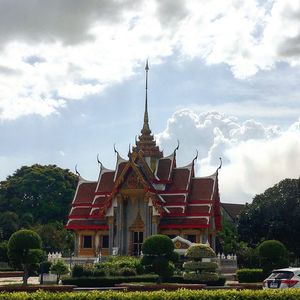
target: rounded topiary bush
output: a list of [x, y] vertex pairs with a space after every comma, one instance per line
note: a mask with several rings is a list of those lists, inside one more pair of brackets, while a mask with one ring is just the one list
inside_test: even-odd
[[266, 276], [274, 269], [288, 267], [289, 263], [288, 258], [288, 253], [286, 248], [280, 241], [274, 240], [267, 240], [263, 242], [258, 246], [258, 250], [261, 266], [264, 272], [265, 277]]
[[258, 252], [260, 257], [267, 257], [271, 260], [277, 259], [283, 257], [287, 257], [287, 250], [285, 246], [279, 241], [275, 240], [267, 240], [263, 242], [258, 246]]
[[195, 260], [199, 259], [200, 260], [203, 258], [212, 258], [216, 256], [216, 255], [213, 249], [209, 246], [205, 244], [195, 244], [191, 246], [190, 246], [185, 254], [187, 258], [189, 258]]
[[185, 270], [182, 277], [186, 280], [190, 280], [200, 282], [213, 282], [218, 280], [219, 276], [216, 271], [218, 267], [217, 263], [209, 261], [201, 261], [204, 259], [210, 259], [216, 257], [215, 253], [212, 248], [208, 245], [204, 244], [194, 244], [189, 247], [185, 255], [189, 260], [182, 265]]
[[168, 236], [164, 235], [157, 234], [149, 237], [146, 239], [142, 246], [142, 251], [144, 256], [146, 254], [156, 255], [160, 255], [165, 254], [163, 255], [171, 256], [174, 250], [174, 245], [172, 241]]
[[170, 262], [175, 262], [178, 256], [174, 254], [174, 245], [171, 239], [167, 236], [158, 234], [159, 235], [154, 235], [147, 238], [143, 243], [142, 248], [143, 256], [141, 262], [145, 267], [146, 271], [156, 273], [159, 277], [159, 281], [162, 279], [168, 278], [172, 276], [174, 272], [174, 265]]

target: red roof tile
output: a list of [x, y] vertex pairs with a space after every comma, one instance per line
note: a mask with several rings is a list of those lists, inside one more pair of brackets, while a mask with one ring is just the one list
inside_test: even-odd
[[199, 206], [192, 206], [188, 205], [187, 208], [187, 215], [199, 215], [201, 216], [203, 214], [208, 214], [210, 211], [210, 209], [208, 205], [202, 206], [203, 205]]
[[97, 187], [97, 182], [80, 182], [76, 193], [75, 196], [76, 197], [73, 203], [74, 204], [84, 203], [88, 203], [91, 204], [95, 193], [96, 185]]
[[116, 180], [118, 178], [124, 169], [125, 165], [126, 167], [127, 162], [125, 161], [123, 162], [121, 162], [118, 166]]
[[74, 207], [72, 210], [70, 215], [69, 216], [87, 215], [89, 215], [91, 210], [91, 207]]
[[213, 194], [214, 182], [215, 181], [211, 178], [193, 178], [192, 180], [190, 198], [189, 196], [189, 200], [193, 201], [194, 200], [210, 200]]
[[183, 195], [160, 195], [165, 201], [164, 206], [168, 205], [172, 205], [185, 204], [185, 196]]
[[169, 179], [171, 167], [172, 161], [170, 158], [163, 158], [159, 160], [157, 170], [157, 177], [161, 180], [167, 180]]
[[115, 172], [113, 171], [107, 171], [109, 172], [104, 172], [101, 176], [99, 185], [97, 191], [98, 192], [111, 192], [113, 186], [114, 180], [113, 182]]
[[[178, 215], [182, 214], [180, 215], [184, 214], [185, 210], [184, 211], [184, 207], [166, 207], [170, 213], [171, 215], [173, 214]], [[168, 213], [165, 215], [169, 215]]]
[[187, 190], [188, 185], [189, 181], [190, 171], [188, 168], [179, 168], [173, 170], [172, 179], [172, 183], [167, 185], [167, 189], [165, 190], [172, 191], [182, 191]]
[[208, 226], [207, 218], [195, 218], [179, 217], [177, 218], [165, 218], [160, 221], [159, 227], [162, 228], [187, 228], [203, 228]]

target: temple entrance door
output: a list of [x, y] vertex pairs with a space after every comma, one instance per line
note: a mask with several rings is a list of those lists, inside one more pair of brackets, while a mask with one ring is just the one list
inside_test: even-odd
[[132, 255], [135, 256], [140, 256], [141, 254], [141, 250], [144, 238], [144, 232], [142, 231], [133, 231], [132, 234]]

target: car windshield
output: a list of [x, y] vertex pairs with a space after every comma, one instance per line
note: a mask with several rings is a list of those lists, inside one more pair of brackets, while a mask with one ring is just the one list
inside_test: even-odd
[[291, 279], [294, 275], [294, 273], [290, 271], [275, 271], [268, 277], [271, 279]]

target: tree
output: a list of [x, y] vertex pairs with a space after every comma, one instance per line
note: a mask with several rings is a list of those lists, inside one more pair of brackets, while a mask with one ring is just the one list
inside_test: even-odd
[[261, 266], [266, 276], [274, 269], [288, 267], [289, 264], [288, 259], [288, 255], [286, 247], [280, 242], [275, 240], [267, 240], [263, 242], [258, 246], [258, 251], [260, 259]]
[[0, 213], [0, 232], [1, 236], [0, 237], [4, 240], [8, 240], [9, 238], [15, 231], [19, 229], [19, 219], [17, 214], [13, 212], [9, 211], [5, 211], [7, 212]]
[[59, 284], [60, 279], [61, 275], [64, 275], [69, 273], [70, 272], [69, 268], [65, 262], [61, 260], [59, 260], [57, 261], [51, 265], [50, 270], [51, 273], [57, 275], [57, 284]]
[[8, 257], [11, 262], [16, 266], [18, 266], [22, 268], [24, 272], [23, 279], [23, 284], [26, 285], [29, 277], [29, 273], [31, 269], [35, 264], [40, 263], [43, 259], [44, 254], [42, 250], [41, 251], [42, 243], [41, 239], [36, 232], [29, 230], [20, 230], [11, 235], [8, 244]]
[[0, 243], [0, 262], [8, 262], [8, 253], [7, 255], [8, 249], [8, 245], [7, 241], [4, 241]]
[[172, 241], [169, 237], [165, 235], [161, 235], [157, 234], [149, 237], [145, 240], [142, 246], [143, 257], [141, 263], [145, 266], [148, 271], [156, 273], [159, 277], [159, 283], [163, 279], [168, 278], [172, 276], [174, 271], [174, 266], [171, 262], [175, 262], [178, 258], [177, 254], [174, 251], [174, 245]]
[[300, 258], [300, 217], [300, 178], [298, 179], [285, 179], [267, 190], [263, 193], [255, 196], [252, 203], [247, 205], [245, 210], [240, 215], [238, 223], [238, 232], [241, 240], [247, 242], [250, 246], [254, 247], [264, 240], [274, 239], [282, 242], [289, 250], [293, 252], [296, 257]]
[[67, 231], [64, 227], [62, 222], [55, 222], [42, 225], [37, 225], [32, 229], [37, 232], [42, 239], [43, 249], [47, 252], [61, 252], [65, 255], [70, 255], [71, 252], [74, 251], [74, 236], [73, 232]]
[[225, 218], [223, 218], [222, 221], [222, 230], [218, 232], [218, 237], [221, 247], [221, 253], [222, 251], [225, 255], [232, 254], [236, 254], [238, 249], [239, 249], [239, 244], [237, 234], [237, 229], [235, 225], [231, 222]]
[[23, 166], [5, 180], [0, 183], [0, 211], [8, 211], [16, 213], [20, 217], [27, 213], [26, 217], [21, 218], [24, 224], [29, 223], [32, 218], [27, 214], [31, 214], [35, 223], [45, 224], [51, 221], [65, 221], [69, 210], [69, 205], [73, 197], [77, 183], [77, 176], [66, 169], [62, 169], [54, 165], [43, 166], [38, 164], [30, 166]]

